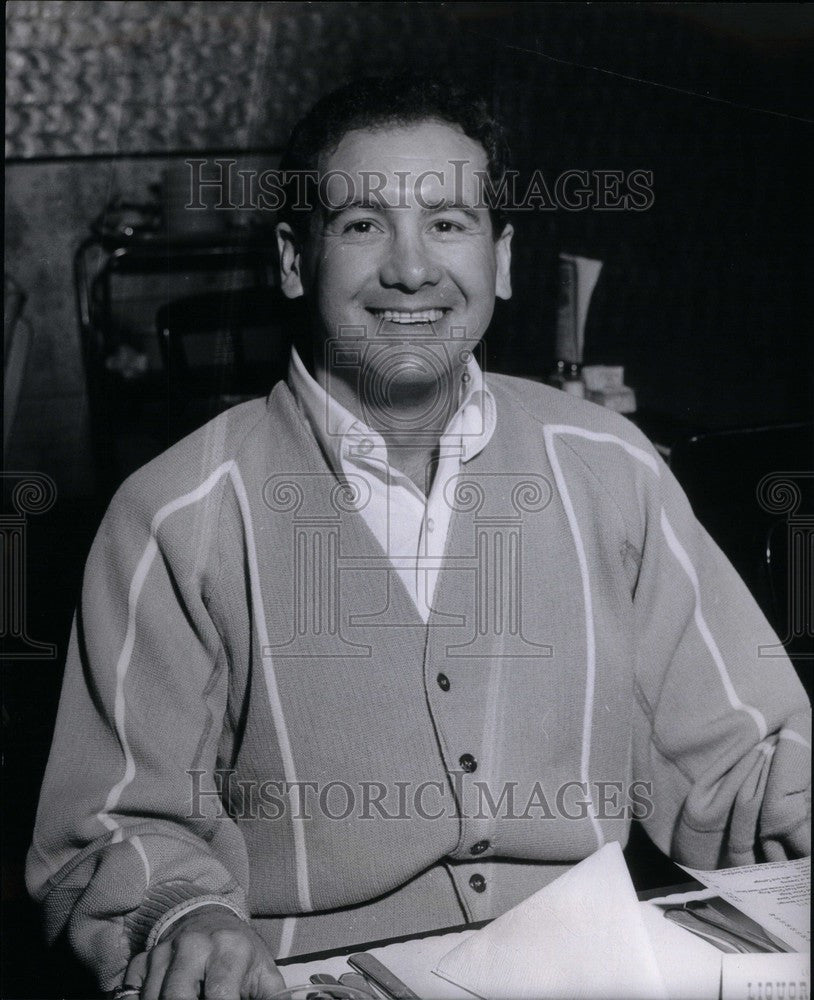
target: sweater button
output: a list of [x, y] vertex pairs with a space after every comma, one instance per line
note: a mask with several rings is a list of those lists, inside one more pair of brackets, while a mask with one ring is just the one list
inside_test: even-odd
[[472, 755], [467, 753], [462, 755], [459, 759], [460, 766], [465, 772], [472, 773], [477, 769], [477, 761]]
[[469, 886], [476, 892], [481, 893], [485, 891], [486, 885], [486, 880], [479, 872], [469, 877]]
[[470, 853], [474, 855], [479, 855], [487, 851], [490, 846], [489, 840], [485, 839], [474, 843], [470, 849]]
[[443, 673], [439, 673], [437, 676], [437, 682], [442, 691], [449, 691], [451, 685], [448, 677]]

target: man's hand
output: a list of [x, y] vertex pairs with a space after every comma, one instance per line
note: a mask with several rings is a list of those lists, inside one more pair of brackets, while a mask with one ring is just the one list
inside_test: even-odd
[[250, 926], [224, 907], [212, 906], [194, 910], [171, 926], [155, 947], [134, 957], [129, 964], [124, 981], [127, 985], [140, 988], [140, 1000], [262, 1000], [268, 1000], [286, 986], [265, 944]]

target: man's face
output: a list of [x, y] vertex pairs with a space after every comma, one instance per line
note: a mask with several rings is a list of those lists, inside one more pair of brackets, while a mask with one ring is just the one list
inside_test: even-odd
[[320, 176], [332, 175], [324, 190], [331, 207], [314, 211], [303, 247], [297, 247], [286, 226], [280, 227], [283, 292], [290, 297], [305, 295], [311, 307], [317, 377], [327, 370], [331, 383], [344, 377], [332, 358], [350, 330], [381, 347], [367, 352], [365, 364], [386, 368], [393, 387], [419, 391], [424, 381], [437, 377], [426, 363], [429, 345], [433, 345], [433, 356], [447, 358], [451, 376], [461, 369], [466, 355], [481, 339], [492, 317], [495, 296], [510, 297], [510, 226], [495, 240], [489, 210], [478, 204], [479, 189], [473, 172], [487, 170], [486, 151], [453, 125], [430, 121], [415, 124], [349, 132], [319, 166]]

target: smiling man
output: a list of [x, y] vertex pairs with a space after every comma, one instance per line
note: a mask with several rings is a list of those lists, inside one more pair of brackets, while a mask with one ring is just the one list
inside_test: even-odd
[[469, 132], [490, 129], [491, 163], [482, 142], [468, 135], [458, 124], [433, 120], [432, 109], [411, 108], [402, 124], [392, 106], [390, 123], [347, 130], [333, 149], [327, 142], [318, 150], [310, 149], [308, 125], [295, 134], [282, 168], [304, 175], [314, 167], [318, 177], [337, 180], [322, 186], [323, 203], [300, 219], [292, 209], [279, 229], [283, 293], [292, 298], [305, 296], [310, 308], [308, 359], [316, 380], [335, 402], [382, 432], [394, 465], [409, 476], [425, 492], [432, 475], [430, 456], [453, 415], [472, 376], [470, 361], [491, 319], [496, 296], [509, 299], [512, 227], [485, 206], [482, 179], [506, 170], [502, 134], [482, 110], [468, 109], [461, 99], [457, 110], [473, 120]]
[[310, 205], [289, 197], [279, 227], [281, 289], [304, 307], [287, 377], [263, 399], [230, 410], [139, 471], [118, 491], [93, 546], [76, 620], [58, 723], [29, 860], [29, 886], [44, 908], [50, 938], [65, 937], [107, 990], [122, 986], [144, 997], [270, 997], [281, 984], [274, 958], [495, 917], [613, 839], [626, 843], [632, 818], [639, 818], [659, 848], [685, 863], [708, 868], [805, 854], [809, 850], [808, 704], [787, 660], [760, 661], [758, 648], [778, 642], [739, 579], [694, 518], [683, 494], [648, 442], [619, 416], [536, 383], [483, 373], [476, 356], [498, 297], [509, 297], [512, 229], [482, 191], [499, 190], [506, 167], [504, 136], [484, 104], [443, 86], [412, 79], [362, 81], [326, 97], [294, 131], [282, 166], [292, 180], [327, 179]]

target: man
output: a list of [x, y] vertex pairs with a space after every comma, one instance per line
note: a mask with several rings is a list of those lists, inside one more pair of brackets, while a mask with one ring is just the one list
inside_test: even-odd
[[282, 290], [306, 308], [287, 382], [218, 418], [130, 477], [112, 502], [90, 555], [28, 870], [30, 890], [43, 903], [50, 937], [64, 935], [107, 990], [125, 984], [143, 997], [271, 996], [281, 984], [275, 957], [481, 919], [503, 912], [611, 839], [623, 842], [636, 815], [662, 850], [687, 863], [709, 868], [808, 853], [808, 703], [788, 661], [760, 661], [757, 647], [777, 642], [740, 580], [694, 519], [684, 496], [647, 441], [624, 419], [549, 388], [502, 376], [484, 377], [474, 357], [498, 297], [509, 298], [512, 229], [483, 193], [499, 191], [506, 166], [503, 136], [483, 104], [421, 80], [373, 80], [331, 94], [296, 128], [283, 164], [298, 181], [317, 171], [316, 200], [288, 188], [279, 234]]

